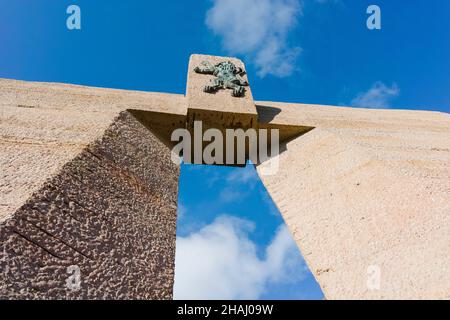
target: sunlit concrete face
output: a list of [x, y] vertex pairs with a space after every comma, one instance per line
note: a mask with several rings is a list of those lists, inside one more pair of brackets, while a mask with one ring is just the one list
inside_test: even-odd
[[[305, 134], [287, 143], [279, 158], [279, 172], [273, 176], [261, 175], [262, 180], [272, 198], [278, 207], [311, 270], [315, 275], [327, 299], [448, 299], [450, 295], [450, 284], [448, 277], [450, 270], [450, 256], [448, 252], [450, 242], [450, 116], [444, 113], [416, 111], [390, 110], [375, 110], [289, 104], [265, 103], [268, 107], [276, 107], [282, 110], [272, 121], [278, 124], [289, 124], [302, 123], [316, 128]], [[271, 161], [258, 167], [259, 171]]]
[[[3, 149], [0, 159], [2, 177], [0, 207], [0, 264], [3, 272], [0, 281], [0, 297], [101, 298], [168, 298], [172, 296], [178, 166], [170, 160], [171, 132], [178, 128], [186, 128], [189, 105], [189, 82], [187, 96], [94, 88], [57, 84], [42, 84], [0, 79], [0, 133]], [[328, 299], [415, 298], [449, 298], [450, 286], [448, 280], [450, 233], [450, 115], [436, 112], [361, 109], [254, 101], [258, 128], [280, 128], [279, 170], [273, 174], [260, 176]], [[78, 266], [86, 277], [85, 286], [73, 291], [74, 269], [70, 266]], [[273, 159], [258, 166], [260, 174]], [[129, 248], [138, 259], [131, 260]], [[56, 275], [52, 281], [49, 276], [52, 272]]]

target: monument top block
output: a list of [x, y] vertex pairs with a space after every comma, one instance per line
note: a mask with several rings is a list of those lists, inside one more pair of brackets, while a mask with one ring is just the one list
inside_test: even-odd
[[227, 128], [255, 128], [257, 124], [257, 113], [256, 109], [243, 62], [236, 58], [194, 54], [190, 58], [188, 73], [186, 96], [188, 107], [188, 117], [187, 122], [188, 128], [192, 128], [194, 120], [201, 120], [206, 127], [212, 127], [220, 129]]

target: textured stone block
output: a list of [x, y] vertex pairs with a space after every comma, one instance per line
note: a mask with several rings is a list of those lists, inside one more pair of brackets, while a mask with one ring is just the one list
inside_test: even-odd
[[[170, 161], [170, 150], [154, 134], [127, 112], [122, 112], [100, 139], [92, 143], [76, 157], [64, 165], [59, 173], [48, 181], [28, 199], [24, 205], [0, 224], [0, 299], [171, 299], [174, 275], [174, 263], [176, 232], [176, 209], [179, 168]], [[81, 284], [79, 291], [67, 287], [66, 282], [71, 275], [69, 266], [79, 267]]]
[[6, 219], [26, 202], [29, 197], [60, 171], [63, 165], [70, 161], [88, 145], [101, 137], [120, 112], [127, 110], [138, 110], [136, 117], [165, 141], [170, 140], [169, 129], [176, 127], [181, 120], [184, 128], [187, 110], [185, 95], [97, 88], [66, 84], [28, 82], [5, 79], [0, 79], [0, 222]]
[[[279, 171], [272, 176], [261, 175], [261, 179], [284, 218], [308, 265], [321, 287], [327, 299], [450, 299], [449, 267], [450, 263], [450, 115], [436, 112], [396, 110], [377, 110], [267, 102], [261, 102], [259, 110], [261, 118], [273, 125], [290, 125], [301, 124], [315, 128], [282, 146], [283, 151], [279, 158]], [[269, 161], [259, 167], [258, 172], [266, 165], [271, 165]]]
[[[256, 128], [257, 122], [257, 112], [254, 104], [250, 86], [246, 86], [245, 97], [232, 97], [230, 89], [226, 89], [220, 90], [215, 93], [207, 93], [203, 91], [204, 86], [209, 84], [210, 80], [215, 77], [212, 75], [199, 74], [194, 71], [195, 67], [200, 66], [203, 61], [207, 61], [212, 64], [216, 64], [223, 61], [230, 61], [245, 71], [245, 67], [241, 60], [234, 58], [194, 54], [190, 57], [187, 84], [186, 95], [188, 107], [187, 118], [188, 128], [193, 128], [193, 122], [196, 120], [202, 120], [204, 128], [215, 128], [219, 129], [226, 128], [240, 128], [244, 129], [251, 128]], [[248, 81], [246, 74], [243, 78]]]

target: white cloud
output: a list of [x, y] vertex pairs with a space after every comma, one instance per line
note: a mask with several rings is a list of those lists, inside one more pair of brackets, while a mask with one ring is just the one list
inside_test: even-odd
[[227, 181], [230, 182], [236, 183], [249, 184], [254, 185], [254, 183], [258, 181], [259, 178], [255, 169], [253, 165], [251, 164], [247, 164], [246, 167], [242, 168], [235, 168], [227, 177]]
[[300, 47], [291, 47], [287, 42], [288, 33], [296, 26], [298, 18], [301, 14], [301, 5], [300, 0], [213, 0], [213, 6], [206, 14], [206, 24], [216, 34], [222, 37], [222, 42], [224, 49], [233, 55], [242, 54], [254, 63], [258, 71], [258, 75], [263, 77], [269, 74], [280, 77], [289, 76], [295, 70], [295, 62], [300, 51]]
[[248, 163], [245, 168], [234, 168], [226, 177], [226, 182], [229, 184], [221, 190], [219, 196], [219, 200], [223, 203], [227, 203], [235, 201], [242, 201], [248, 194], [249, 196], [249, 191], [254, 189], [259, 178], [253, 165]]
[[226, 187], [220, 191], [219, 198], [221, 202], [227, 203], [235, 201], [242, 200], [242, 199], [246, 194], [241, 192], [238, 190], [234, 188]]
[[292, 283], [300, 281], [305, 277], [307, 270], [306, 266], [296, 246], [285, 226], [280, 226], [274, 238], [265, 251], [265, 257], [261, 259], [257, 254], [257, 245], [249, 239], [249, 234], [254, 230], [254, 225], [249, 221], [228, 216], [221, 216], [211, 224], [186, 237], [177, 237], [177, 243], [174, 294], [175, 299], [256, 299], [262, 295], [270, 283]]
[[381, 82], [377, 82], [366, 92], [361, 92], [351, 101], [351, 105], [355, 107], [370, 108], [381, 109], [385, 109], [390, 107], [391, 100], [399, 95], [400, 91], [398, 87], [395, 83], [390, 87]]
[[184, 218], [187, 212], [187, 209], [185, 205], [184, 205], [180, 202], [179, 201], [177, 208], [178, 212], [177, 213], [178, 218], [180, 219]]

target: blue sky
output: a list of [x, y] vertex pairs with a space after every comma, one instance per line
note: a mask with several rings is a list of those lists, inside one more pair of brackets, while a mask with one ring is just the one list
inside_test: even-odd
[[[450, 2], [446, 0], [389, 0], [383, 1], [315, 0], [225, 0], [185, 1], [57, 0], [0, 0], [0, 77], [26, 80], [60, 82], [115, 88], [180, 93], [185, 93], [187, 67], [190, 54], [235, 55], [245, 60], [255, 100], [284, 101], [377, 108], [419, 109], [450, 112]], [[287, 298], [291, 299], [322, 298], [320, 290], [288, 237], [281, 218], [251, 167], [244, 169], [183, 165], [180, 181], [180, 217], [178, 225], [178, 238], [177, 267], [175, 295], [181, 297], [270, 298]], [[71, 3], [81, 7], [82, 29], [70, 31], [66, 28], [66, 9]], [[366, 9], [371, 3], [381, 7], [382, 30], [368, 30], [366, 26]], [[201, 268], [185, 259], [183, 252], [194, 252], [210, 262]], [[290, 281], [276, 276], [283, 272], [290, 276]], [[197, 282], [196, 291], [186, 289]]]

